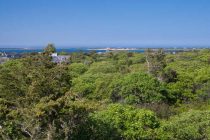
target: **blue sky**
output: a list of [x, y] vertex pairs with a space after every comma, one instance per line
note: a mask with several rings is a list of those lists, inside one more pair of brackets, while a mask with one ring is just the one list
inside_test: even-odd
[[0, 46], [8, 45], [11, 46], [19, 45], [28, 46], [41, 46], [45, 45], [49, 42], [51, 42], [58, 46], [95, 46], [122, 45], [127, 46], [150, 45], [210, 45], [210, 0], [0, 0]]

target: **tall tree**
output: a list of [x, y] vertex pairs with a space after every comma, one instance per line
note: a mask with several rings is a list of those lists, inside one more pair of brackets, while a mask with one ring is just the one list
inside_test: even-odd
[[148, 69], [148, 73], [149, 73], [158, 78], [161, 79], [160, 74], [166, 66], [166, 63], [164, 57], [165, 59], [165, 54], [163, 49], [154, 50], [150, 49], [147, 49], [146, 52], [146, 60]]
[[56, 48], [55, 48], [54, 44], [50, 43], [47, 45], [48, 46], [44, 48], [44, 52], [48, 54], [55, 53], [56, 52]]

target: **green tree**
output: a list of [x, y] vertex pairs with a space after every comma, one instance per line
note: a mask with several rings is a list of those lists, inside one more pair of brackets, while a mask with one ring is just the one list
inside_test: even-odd
[[159, 135], [160, 139], [182, 140], [190, 139], [191, 140], [205, 139], [209, 139], [210, 137], [210, 119], [209, 121], [210, 115], [210, 111], [202, 111], [190, 110], [189, 112], [185, 112], [179, 115], [172, 117], [167, 121], [164, 121], [161, 127], [158, 131], [159, 131]]
[[159, 121], [153, 112], [148, 110], [142, 109], [137, 109], [131, 106], [124, 105], [118, 104], [111, 104], [113, 105], [109, 105], [107, 109], [94, 113], [90, 115], [90, 119], [92, 122], [93, 131], [90, 137], [92, 137], [89, 139], [153, 139], [156, 137], [155, 134], [155, 129], [159, 128], [160, 123], [159, 122]]
[[51, 43], [47, 45], [44, 49], [44, 53], [51, 54], [51, 53], [55, 53], [56, 52], [56, 48], [55, 48], [54, 44], [51, 44]]
[[97, 74], [104, 73], [116, 73], [117, 71], [117, 69], [115, 65], [110, 62], [103, 61], [101, 62], [96, 62], [91, 65], [87, 72], [88, 73], [95, 74], [99, 73]]
[[161, 83], [151, 76], [148, 75], [143, 73], [132, 73], [121, 77], [116, 78], [111, 84], [109, 88], [110, 90], [110, 97], [113, 101], [117, 101], [124, 102], [131, 104], [139, 104], [146, 103], [159, 102], [163, 101], [168, 98], [169, 98], [169, 93], [168, 95], [167, 91]]
[[97, 74], [92, 74], [88, 73], [73, 79], [72, 84], [73, 82], [72, 91], [75, 93], [80, 97], [84, 98], [93, 99], [101, 100], [105, 100], [109, 99], [109, 86], [112, 80], [117, 76], [119, 75], [115, 74], [101, 74], [103, 73]]
[[148, 70], [149, 73], [157, 77], [161, 80], [160, 73], [161, 72], [162, 72], [166, 65], [165, 61], [164, 57], [165, 58], [164, 50], [163, 49], [155, 50], [147, 49], [146, 52], [146, 59]]
[[72, 77], [77, 77], [83, 74], [88, 70], [88, 66], [82, 63], [73, 63], [69, 65], [69, 71], [70, 75], [74, 76]]

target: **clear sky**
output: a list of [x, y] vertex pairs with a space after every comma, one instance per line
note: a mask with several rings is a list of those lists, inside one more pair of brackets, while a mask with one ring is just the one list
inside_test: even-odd
[[125, 45], [125, 46], [142, 45], [210, 45], [210, 0], [0, 0], [0, 46], [9, 45], [41, 46], [51, 42], [59, 46], [90, 46]]

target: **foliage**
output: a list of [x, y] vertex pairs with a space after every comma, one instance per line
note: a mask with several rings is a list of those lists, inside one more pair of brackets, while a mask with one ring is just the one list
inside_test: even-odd
[[107, 109], [94, 113], [90, 115], [90, 118], [93, 124], [94, 129], [93, 131], [94, 135], [91, 136], [91, 139], [151, 139], [155, 137], [154, 132], [155, 129], [159, 127], [159, 122], [157, 118], [153, 112], [148, 110], [140, 109], [135, 109], [134, 107], [125, 105], [115, 104], [111, 104], [113, 105], [109, 105]]
[[165, 61], [164, 57], [165, 59], [165, 55], [163, 49], [158, 49], [160, 50], [155, 51], [151, 49], [147, 49], [146, 54], [146, 59], [148, 70], [149, 73], [157, 77], [159, 77], [159, 73], [162, 72], [166, 65]]
[[44, 47], [44, 53], [48, 54], [55, 53], [56, 52], [56, 48], [55, 48], [54, 44], [49, 43], [45, 49]]
[[105, 100], [109, 98], [108, 90], [109, 90], [108, 88], [110, 84], [110, 82], [115, 78], [113, 77], [117, 77], [119, 75], [107, 74], [90, 74], [88, 73], [74, 79], [73, 81], [73, 85], [72, 90], [80, 97], [85, 97], [91, 99], [96, 99], [98, 100], [105, 99]]
[[181, 52], [174, 54], [165, 53], [161, 50], [157, 51], [149, 50], [146, 54], [116, 51], [98, 54], [94, 51], [88, 52], [79, 52], [70, 54], [70, 64], [57, 64], [52, 62], [50, 54], [57, 51], [51, 43], [46, 49], [44, 53], [38, 53], [24, 54], [22, 58], [16, 59], [12, 59], [0, 65], [0, 139], [32, 139], [36, 140], [49, 139], [145, 139], [210, 139], [210, 124], [209, 120], [210, 116], [210, 70], [209, 59], [210, 53], [209, 49]]
[[164, 88], [164, 87], [159, 81], [152, 77], [146, 74], [142, 73], [130, 73], [132, 74], [127, 74], [127, 75], [120, 78], [118, 78], [112, 82], [110, 89], [110, 95], [112, 100], [115, 101], [121, 101], [131, 104], [151, 103], [154, 102], [160, 102], [167, 98], [167, 92]]
[[86, 72], [88, 69], [87, 65], [86, 65], [82, 63], [74, 63], [70, 65], [69, 68], [69, 72], [71, 76], [76, 77], [77, 77], [82, 74]]
[[114, 64], [107, 62], [102, 62], [104, 61], [101, 62], [93, 63], [90, 67], [88, 71], [88, 73], [94, 74], [99, 73], [113, 73], [117, 72], [116, 66]]
[[190, 110], [189, 112], [185, 112], [177, 116], [173, 117], [171, 117], [168, 121], [164, 121], [161, 127], [158, 131], [159, 131], [159, 135], [160, 139], [172, 139], [170, 140], [176, 139], [174, 140], [183, 139], [189, 139], [193, 140], [202, 139], [209, 139], [210, 137], [210, 111], [202, 111]]

